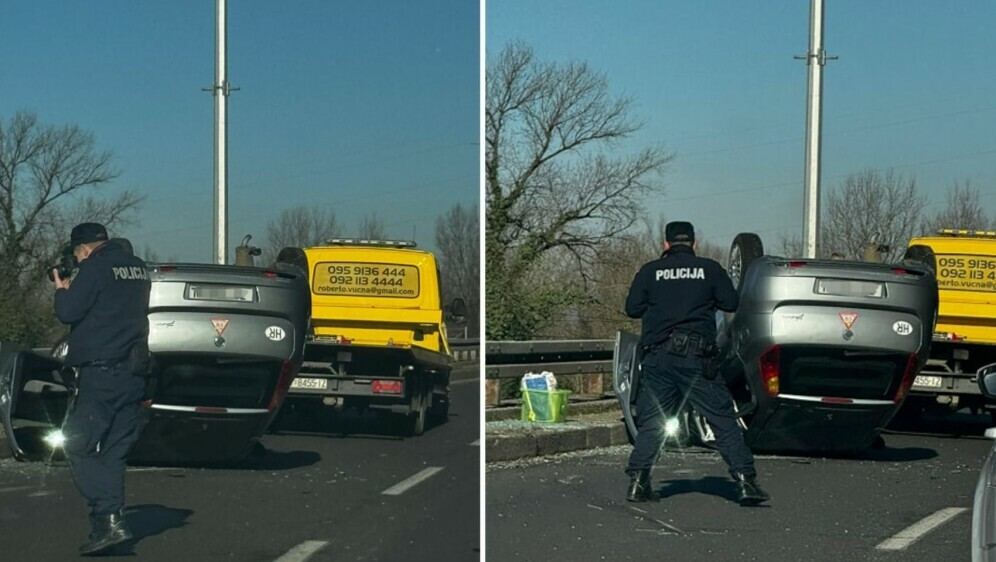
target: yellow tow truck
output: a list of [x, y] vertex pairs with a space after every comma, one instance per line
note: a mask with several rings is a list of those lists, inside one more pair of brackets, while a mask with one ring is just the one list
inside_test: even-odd
[[977, 383], [977, 372], [982, 367], [996, 362], [996, 231], [976, 231], [941, 228], [936, 235], [910, 239], [905, 258], [924, 262], [933, 267], [938, 280], [939, 304], [929, 361], [915, 379], [909, 399], [912, 407], [940, 411], [953, 411], [967, 406], [976, 414], [987, 407]]
[[[307, 271], [312, 294], [311, 328], [305, 343], [303, 366], [290, 387], [287, 397], [292, 402], [308, 401], [311, 407], [351, 407], [389, 410], [400, 415], [405, 433], [421, 436], [425, 429], [427, 416], [445, 421], [449, 406], [449, 380], [452, 358], [448, 343], [436, 259], [432, 253], [417, 249], [413, 241], [334, 239], [323, 245], [305, 248], [298, 255], [299, 266]], [[467, 314], [463, 299], [455, 299], [447, 311], [452, 319]]]

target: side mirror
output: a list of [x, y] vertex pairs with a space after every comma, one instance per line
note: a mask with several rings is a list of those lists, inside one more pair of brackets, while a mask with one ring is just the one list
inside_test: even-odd
[[984, 397], [991, 399], [996, 399], [996, 363], [985, 366], [979, 369], [977, 376], [979, 388]]
[[448, 315], [450, 319], [456, 320], [464, 318], [467, 314], [467, 307], [465, 302], [462, 298], [454, 298], [449, 307]]

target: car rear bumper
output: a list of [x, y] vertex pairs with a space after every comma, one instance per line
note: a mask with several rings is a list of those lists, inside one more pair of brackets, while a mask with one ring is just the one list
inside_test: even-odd
[[748, 445], [754, 450], [793, 452], [856, 452], [869, 448], [900, 406], [891, 401], [873, 400], [856, 400], [846, 404], [825, 402], [832, 399], [818, 397], [782, 395], [761, 401], [745, 436]]
[[244, 458], [252, 451], [271, 419], [271, 413], [264, 409], [243, 409], [201, 408], [152, 404], [145, 404], [140, 412], [140, 437], [128, 458], [130, 464], [203, 464], [235, 462]]

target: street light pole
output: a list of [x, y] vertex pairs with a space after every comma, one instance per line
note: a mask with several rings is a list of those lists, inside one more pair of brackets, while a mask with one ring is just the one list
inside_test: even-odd
[[214, 253], [214, 262], [220, 264], [227, 264], [228, 232], [228, 151], [227, 126], [227, 99], [231, 91], [239, 88], [232, 88], [227, 79], [227, 29], [226, 0], [216, 0], [216, 73], [215, 82], [211, 88], [204, 88], [215, 96], [215, 155], [214, 178], [215, 182]]
[[804, 215], [803, 240], [804, 258], [816, 258], [818, 250], [819, 228], [822, 100], [823, 81], [822, 68], [828, 59], [833, 60], [837, 56], [828, 56], [823, 47], [823, 29], [824, 13], [823, 0], [811, 0], [810, 39], [809, 52], [804, 56], [797, 56], [796, 59], [806, 60], [808, 67], [807, 129], [806, 136]]

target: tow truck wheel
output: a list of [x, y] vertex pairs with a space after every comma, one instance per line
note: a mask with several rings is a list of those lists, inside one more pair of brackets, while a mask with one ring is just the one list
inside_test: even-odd
[[411, 436], [419, 436], [424, 433], [428, 409], [428, 404], [431, 399], [431, 395], [427, 396], [428, 392], [424, 385], [420, 384], [412, 407], [412, 411], [407, 415], [407, 433]]

